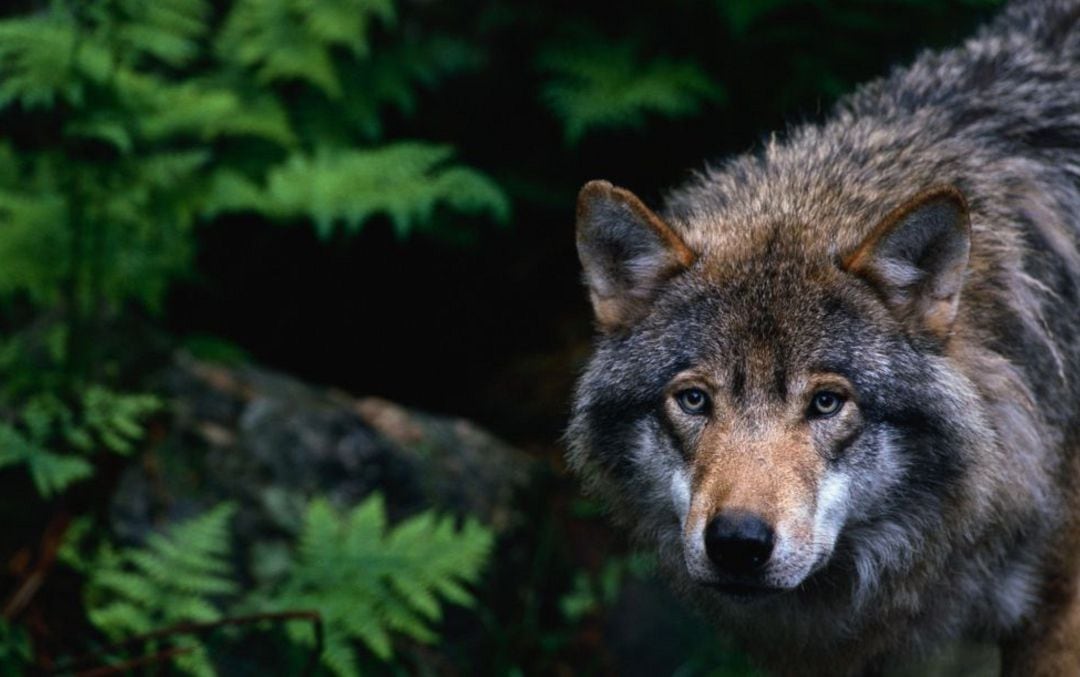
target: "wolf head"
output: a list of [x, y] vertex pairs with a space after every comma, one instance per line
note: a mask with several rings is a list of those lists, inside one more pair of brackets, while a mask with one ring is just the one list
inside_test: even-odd
[[827, 566], [855, 578], [889, 559], [896, 566], [923, 529], [933, 529], [951, 495], [945, 488], [964, 470], [972, 445], [980, 441], [964, 423], [979, 420], [976, 390], [944, 356], [954, 330], [969, 257], [970, 230], [965, 202], [954, 188], [935, 187], [883, 208], [874, 222], [848, 227], [829, 242], [807, 233], [828, 232], [828, 224], [803, 224], [780, 218], [748, 226], [738, 238], [695, 239], [684, 236], [712, 228], [738, 230], [741, 224], [667, 222], [626, 190], [598, 180], [582, 188], [577, 209], [577, 245], [599, 333], [592, 359], [579, 382], [570, 430], [570, 463], [639, 535], [659, 547], [670, 565], [723, 596], [745, 597], [801, 589]]

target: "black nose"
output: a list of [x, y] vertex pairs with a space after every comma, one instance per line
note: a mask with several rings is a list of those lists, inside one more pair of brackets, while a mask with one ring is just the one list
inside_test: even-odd
[[774, 534], [770, 526], [759, 517], [751, 513], [732, 511], [722, 513], [716, 517], [707, 525], [704, 537], [706, 553], [719, 570], [732, 576], [746, 576], [754, 573], [768, 561], [774, 545]]

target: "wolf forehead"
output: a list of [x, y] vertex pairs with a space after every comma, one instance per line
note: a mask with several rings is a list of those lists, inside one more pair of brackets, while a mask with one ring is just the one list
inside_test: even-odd
[[719, 384], [726, 384], [735, 397], [754, 391], [766, 391], [771, 395], [786, 399], [791, 381], [802, 372], [834, 372], [859, 382], [890, 365], [884, 362], [896, 360], [895, 337], [882, 330], [874, 304], [846, 285], [841, 270], [829, 270], [831, 263], [793, 260], [775, 261], [766, 253], [754, 260], [712, 262], [701, 259], [679, 276], [668, 280], [651, 303], [648, 314], [631, 328], [599, 338], [589, 372], [594, 379], [631, 386], [651, 394], [662, 391], [676, 375], [691, 369], [708, 374]]

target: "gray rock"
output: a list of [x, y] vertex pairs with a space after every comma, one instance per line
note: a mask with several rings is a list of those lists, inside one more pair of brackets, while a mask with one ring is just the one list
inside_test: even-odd
[[532, 480], [535, 463], [526, 455], [468, 421], [418, 412], [379, 398], [355, 398], [339, 391], [318, 388], [254, 365], [230, 366], [204, 362], [181, 353], [160, 379], [160, 389], [169, 401], [167, 432], [139, 465], [128, 468], [123, 474], [112, 507], [112, 525], [122, 538], [138, 541], [151, 526], [189, 516], [218, 501], [233, 500], [241, 506], [235, 524], [239, 540], [250, 543], [284, 537], [296, 531], [306, 501], [316, 494], [326, 496], [342, 507], [353, 505], [375, 490], [383, 492], [392, 520], [432, 507], [459, 515], [473, 515], [502, 533], [516, 522], [514, 496]]

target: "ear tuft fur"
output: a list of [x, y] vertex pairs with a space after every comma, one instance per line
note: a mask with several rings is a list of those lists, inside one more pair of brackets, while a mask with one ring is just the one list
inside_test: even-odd
[[687, 268], [695, 261], [695, 255], [668, 224], [643, 204], [633, 193], [604, 181], [591, 181], [580, 190], [577, 205], [577, 247], [598, 326], [603, 331], [610, 331], [629, 326], [644, 316], [659, 286], [670, 277]]
[[970, 252], [970, 223], [966, 201], [958, 190], [947, 185], [920, 193], [889, 214], [843, 262], [843, 268], [868, 280], [876, 288], [893, 311], [917, 333], [928, 333], [943, 341], [950, 335], [957, 312]]

